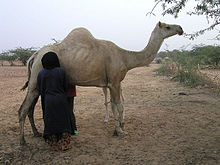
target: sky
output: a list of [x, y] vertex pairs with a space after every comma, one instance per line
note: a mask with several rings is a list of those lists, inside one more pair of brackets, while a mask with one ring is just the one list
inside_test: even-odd
[[[171, 16], [161, 16], [162, 9], [159, 4], [154, 11], [156, 16], [146, 14], [151, 11], [155, 4], [155, 0], [0, 0], [0, 53], [12, 49], [20, 47], [27, 48], [34, 47], [38, 49], [46, 45], [54, 43], [53, 39], [60, 41], [64, 39], [72, 29], [79, 27], [87, 28], [95, 38], [109, 40], [113, 42], [123, 49], [138, 51], [142, 50], [147, 44], [150, 37], [151, 33], [158, 21], [166, 23], [177, 24], [181, 25], [185, 33], [191, 33], [208, 26], [206, 18], [202, 16], [187, 16], [185, 12], [191, 9], [194, 1], [192, 1], [188, 4], [186, 10], [182, 11], [178, 18], [176, 19]], [[220, 41], [212, 40], [219, 33], [216, 29], [199, 37], [194, 40], [190, 40], [182, 36], [174, 36], [165, 40], [160, 50], [160, 51], [178, 49], [189, 49], [196, 45], [219, 45]]]

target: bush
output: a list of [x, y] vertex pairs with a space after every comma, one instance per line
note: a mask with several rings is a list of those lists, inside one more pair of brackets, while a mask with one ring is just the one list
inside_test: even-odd
[[167, 60], [163, 62], [162, 66], [157, 70], [157, 72], [159, 75], [163, 75], [171, 77], [171, 79], [179, 82], [184, 85], [192, 87], [203, 86], [207, 83], [206, 82], [203, 77], [200, 73], [198, 69], [198, 64], [202, 61], [197, 59], [199, 58], [194, 58], [191, 51], [174, 51], [176, 52], [172, 55], [173, 54], [169, 52], [171, 58], [169, 58], [168, 62]]
[[21, 48], [17, 48], [13, 50], [8, 51], [11, 53], [15, 56], [18, 61], [22, 62], [23, 65], [26, 66], [27, 61], [36, 50], [35, 50], [32, 48], [23, 48], [19, 47]]
[[16, 60], [20, 61], [23, 65], [26, 65], [27, 61], [30, 57], [36, 50], [35, 50], [32, 48], [20, 48], [22, 47], [14, 49], [13, 50], [9, 50], [0, 54], [0, 60], [3, 61], [7, 61], [9, 62], [11, 66], [15, 64], [13, 62]]
[[161, 67], [155, 71], [158, 73], [156, 74], [161, 75], [171, 77], [175, 75], [174, 71], [175, 72], [177, 72], [173, 69], [175, 68], [171, 66], [173, 66], [173, 62], [170, 60], [165, 60], [167, 61], [163, 61]]
[[194, 47], [192, 51], [191, 55], [194, 59], [195, 60], [202, 65], [210, 65], [214, 67], [214, 68], [218, 68], [220, 63], [220, 47], [218, 46], [205, 46], [201, 47]]
[[187, 86], [193, 87], [204, 86], [205, 84], [205, 83], [202, 76], [197, 72], [190, 70], [192, 71], [188, 71], [180, 70], [176, 76], [175, 75], [174, 80], [178, 81], [183, 84]]
[[[0, 60], [3, 61], [8, 61], [12, 67], [14, 65], [14, 61], [15, 61], [17, 57], [12, 54], [11, 53], [7, 51], [8, 52], [4, 52], [0, 54]], [[2, 64], [3, 66], [3, 63]]]
[[162, 63], [162, 59], [161, 58], [157, 58], [155, 61], [156, 64], [161, 64]]

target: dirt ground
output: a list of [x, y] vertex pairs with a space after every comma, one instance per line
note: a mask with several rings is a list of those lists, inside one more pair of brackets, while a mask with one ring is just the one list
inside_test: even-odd
[[[124, 165], [126, 164], [137, 165], [219, 165], [220, 157], [220, 97], [217, 93], [210, 89], [205, 88], [199, 89], [184, 87], [161, 76], [156, 76], [154, 69], [160, 66], [153, 64], [148, 67], [139, 68], [129, 71], [125, 79], [122, 83], [123, 92], [125, 100], [124, 106], [125, 112], [125, 129], [129, 134], [119, 137], [113, 136], [114, 126], [114, 119], [110, 110], [110, 119], [108, 123], [104, 123], [105, 109], [104, 104], [104, 97], [101, 88], [77, 87], [77, 96], [75, 100], [75, 112], [79, 134], [72, 137], [71, 149], [64, 153], [52, 151], [45, 143], [43, 138], [33, 137], [31, 127], [27, 118], [25, 125], [25, 137], [28, 144], [26, 147], [20, 147], [19, 142], [19, 126], [17, 113], [26, 93], [19, 90], [26, 81], [26, 67], [0, 67], [0, 164], [30, 164], [37, 165], [46, 164], [103, 165]], [[39, 100], [35, 110], [35, 122], [40, 132], [43, 132], [43, 125], [40, 102]]]

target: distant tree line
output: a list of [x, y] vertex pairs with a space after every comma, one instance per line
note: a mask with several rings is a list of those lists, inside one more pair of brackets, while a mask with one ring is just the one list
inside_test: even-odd
[[208, 68], [216, 69], [220, 69], [220, 46], [197, 46], [190, 50], [177, 50], [160, 52], [156, 58], [161, 60], [162, 65], [161, 66], [157, 71], [158, 75], [164, 75], [169, 77], [173, 80], [179, 81], [181, 83], [188, 86], [195, 87], [208, 85], [209, 86], [213, 86], [213, 83], [205, 76], [201, 73], [201, 69]]
[[214, 46], [208, 45], [210, 46], [196, 46], [191, 50], [179, 50], [167, 51], [163, 51], [158, 53], [157, 57], [164, 58], [166, 57], [174, 59], [180, 58], [180, 56], [183, 56], [189, 58], [196, 65], [209, 65], [213, 67], [214, 68], [219, 68], [220, 62], [220, 46]]
[[26, 66], [27, 62], [27, 61], [32, 54], [36, 52], [36, 49], [32, 48], [33, 47], [29, 48], [24, 48], [20, 47], [15, 49], [10, 50], [0, 53], [0, 58], [1, 64], [2, 66], [4, 61], [5, 61], [9, 62], [11, 66], [15, 65], [15, 61], [18, 61], [22, 63], [22, 65]]

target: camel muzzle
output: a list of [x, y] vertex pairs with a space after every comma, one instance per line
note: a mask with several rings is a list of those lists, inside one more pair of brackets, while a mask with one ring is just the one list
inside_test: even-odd
[[180, 28], [179, 26], [178, 35], [182, 35], [184, 32], [181, 26]]

